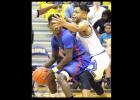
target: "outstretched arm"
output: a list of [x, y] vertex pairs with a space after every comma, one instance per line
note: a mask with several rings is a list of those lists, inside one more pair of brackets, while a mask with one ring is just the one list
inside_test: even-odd
[[58, 5], [54, 4], [54, 5], [49, 6], [45, 8], [38, 10], [38, 16], [44, 14], [45, 13], [52, 8], [56, 9]]
[[75, 22], [70, 23], [66, 21], [61, 17], [56, 16], [56, 18], [54, 18], [53, 23], [55, 23], [60, 26], [64, 27], [73, 32], [74, 32], [74, 33], [83, 31], [87, 29], [88, 25], [89, 25], [87, 21], [82, 21], [78, 24], [74, 23]]

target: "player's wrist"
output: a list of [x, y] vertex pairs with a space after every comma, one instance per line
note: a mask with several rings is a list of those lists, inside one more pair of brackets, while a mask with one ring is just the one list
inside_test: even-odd
[[66, 20], [64, 18], [61, 24], [64, 28], [67, 24]]
[[52, 68], [52, 71], [55, 73], [59, 71], [57, 67], [53, 67], [55, 68]]

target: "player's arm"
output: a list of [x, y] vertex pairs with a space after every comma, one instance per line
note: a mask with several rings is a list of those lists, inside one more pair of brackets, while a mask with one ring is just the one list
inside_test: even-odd
[[44, 65], [47, 69], [48, 68], [52, 65], [57, 61], [58, 57], [59, 50], [54, 52], [53, 52], [51, 57], [49, 61]]
[[66, 22], [62, 23], [63, 27], [64, 27], [71, 31], [75, 33], [77, 32], [81, 32], [86, 30], [89, 24], [88, 25], [87, 21], [83, 21], [81, 22], [77, 25], [76, 23], [72, 23]]
[[63, 59], [61, 61], [57, 66], [58, 70], [62, 69], [64, 66], [65, 65], [69, 63], [72, 59], [72, 57], [73, 49], [71, 48], [69, 49], [65, 49], [65, 55]]
[[[70, 32], [70, 34], [66, 35], [63, 36], [62, 41], [64, 46], [64, 50], [65, 56], [64, 57], [56, 67], [52, 69], [55, 73], [56, 72], [61, 69], [72, 60], [73, 51], [74, 39], [73, 41], [73, 36]], [[68, 32], [69, 32], [69, 31], [68, 30]]]
[[53, 23], [57, 24], [58, 25], [66, 28], [71, 31], [75, 34], [76, 32], [80, 32], [86, 30], [86, 29], [89, 25], [87, 21], [85, 21], [85, 20], [81, 22], [78, 24], [77, 24], [73, 22], [71, 23], [66, 21], [66, 20], [59, 16], [55, 16], [57, 17], [53, 19]]
[[44, 63], [44, 67], [48, 67], [47, 68], [54, 64], [58, 58], [59, 51], [59, 47], [58, 43], [55, 38], [56, 37], [52, 37], [51, 41], [52, 51], [52, 55], [49, 61], [45, 64]]

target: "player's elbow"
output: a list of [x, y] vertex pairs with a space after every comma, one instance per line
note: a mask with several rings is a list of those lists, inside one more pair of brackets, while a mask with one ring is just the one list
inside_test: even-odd
[[72, 29], [74, 30], [70, 30], [75, 33], [78, 32], [79, 32], [79, 28], [80, 27], [76, 26]]
[[75, 27], [75, 32], [79, 32], [80, 31], [78, 26]]
[[65, 28], [67, 28], [74, 33], [79, 32], [79, 26], [74, 23], [67, 23], [64, 25], [68, 27]]

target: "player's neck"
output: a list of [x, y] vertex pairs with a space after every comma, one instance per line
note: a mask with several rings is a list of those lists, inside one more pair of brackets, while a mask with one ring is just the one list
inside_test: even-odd
[[59, 33], [55, 33], [53, 34], [57, 37], [60, 37], [62, 29], [61, 29]]
[[59, 34], [55, 34], [56, 37], [59, 37], [61, 35]]

